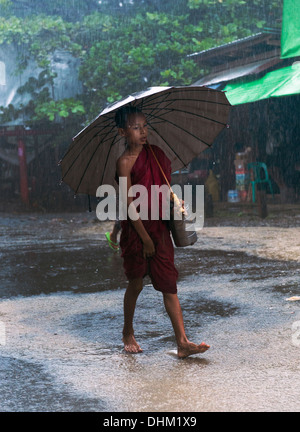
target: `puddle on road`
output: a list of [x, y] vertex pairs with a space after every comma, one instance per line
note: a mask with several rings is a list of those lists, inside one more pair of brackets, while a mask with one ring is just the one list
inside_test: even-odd
[[120, 256], [113, 253], [102, 239], [89, 238], [63, 230], [46, 230], [40, 225], [35, 233], [24, 223], [14, 228], [7, 222], [8, 231], [2, 224], [3, 245], [2, 249], [0, 319], [6, 326], [6, 346], [0, 346], [0, 385], [5, 390], [0, 397], [1, 411], [204, 411], [299, 410], [300, 391], [299, 374], [299, 347], [292, 344], [292, 324], [300, 319], [298, 302], [291, 303], [284, 301], [287, 296], [299, 294], [299, 262], [268, 259], [238, 251], [199, 248], [175, 249], [175, 260], [180, 276], [178, 287], [187, 333], [194, 342], [206, 341], [212, 348], [203, 356], [194, 356], [182, 361], [176, 359], [175, 342], [171, 326], [163, 306], [161, 295], [154, 290], [148, 278], [138, 301], [135, 318], [137, 338], [145, 351], [140, 355], [132, 356], [123, 352], [121, 338], [123, 318], [122, 303], [126, 285]]
[[[112, 253], [105, 242], [100, 240], [74, 239], [66, 241], [60, 240], [56, 242], [31, 243], [29, 247], [26, 243], [12, 247], [6, 251], [2, 250], [1, 285], [0, 298], [7, 298], [20, 295], [25, 296], [36, 295], [41, 293], [46, 294], [65, 291], [72, 292], [85, 293], [124, 288], [127, 284], [123, 274], [122, 259], [119, 254]], [[187, 254], [187, 249], [175, 249], [175, 262], [179, 272], [179, 283], [187, 278], [192, 279], [207, 276], [230, 276], [231, 283], [239, 283], [240, 279], [251, 281], [267, 279], [276, 292], [288, 293], [296, 293], [293, 289], [298, 283], [293, 281], [293, 276], [298, 274], [299, 264], [295, 262], [287, 262], [280, 260], [271, 260], [249, 255], [244, 252], [215, 250], [201, 250], [190, 248]], [[280, 277], [285, 280], [284, 284], [279, 284]], [[150, 283], [148, 277], [145, 283]]]

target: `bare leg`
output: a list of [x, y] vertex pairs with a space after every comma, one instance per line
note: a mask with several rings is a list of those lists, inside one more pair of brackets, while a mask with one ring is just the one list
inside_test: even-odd
[[179, 301], [177, 294], [163, 293], [165, 307], [168, 314], [171, 320], [175, 334], [178, 349], [177, 352], [179, 358], [184, 358], [190, 355], [205, 352], [210, 346], [202, 342], [201, 344], [197, 345], [189, 341], [185, 333], [184, 325], [181, 307]]
[[143, 279], [135, 279], [130, 281], [129, 282], [124, 297], [124, 316], [123, 339], [124, 347], [125, 351], [130, 353], [134, 353], [143, 352], [139, 345], [136, 341], [134, 336], [133, 323], [133, 319], [135, 310], [136, 302], [140, 293], [143, 288]]

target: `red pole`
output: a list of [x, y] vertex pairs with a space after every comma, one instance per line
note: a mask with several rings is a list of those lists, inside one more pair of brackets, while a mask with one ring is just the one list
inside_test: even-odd
[[23, 140], [19, 138], [18, 145], [19, 169], [20, 171], [20, 188], [21, 198], [23, 202], [27, 205], [29, 205], [29, 200], [28, 179], [27, 168], [26, 157], [25, 144]]

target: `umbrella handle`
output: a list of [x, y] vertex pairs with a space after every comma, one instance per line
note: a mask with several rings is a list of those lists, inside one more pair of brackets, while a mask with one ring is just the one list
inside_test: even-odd
[[161, 166], [161, 165], [158, 160], [150, 144], [147, 142], [148, 145], [161, 171], [166, 182], [166, 183], [168, 186], [171, 192], [173, 193], [173, 191], [167, 178]]

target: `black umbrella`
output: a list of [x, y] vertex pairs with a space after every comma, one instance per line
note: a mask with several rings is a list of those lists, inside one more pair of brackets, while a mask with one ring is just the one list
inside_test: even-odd
[[84, 193], [95, 196], [97, 188], [103, 184], [115, 185], [116, 161], [125, 149], [124, 139], [119, 134], [114, 120], [116, 111], [124, 105], [131, 105], [139, 108], [146, 117], [148, 125], [148, 141], [161, 147], [171, 162], [173, 172], [185, 167], [190, 161], [213, 143], [216, 137], [227, 124], [230, 108], [230, 104], [223, 92], [201, 86], [189, 87], [152, 87], [145, 91], [134, 94], [105, 108], [94, 121], [77, 134], [61, 162], [62, 172], [62, 180], [67, 184], [77, 193]]

